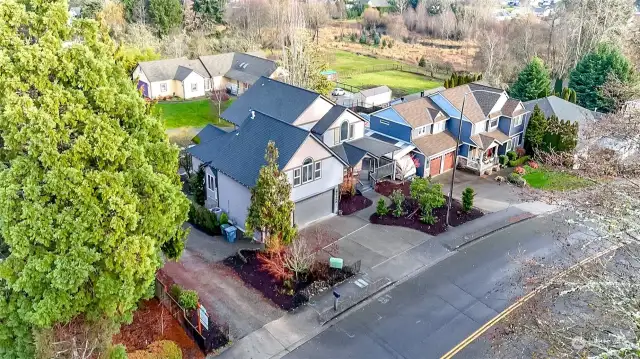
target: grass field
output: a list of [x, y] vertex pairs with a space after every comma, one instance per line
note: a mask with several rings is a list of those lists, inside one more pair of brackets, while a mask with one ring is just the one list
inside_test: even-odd
[[566, 172], [557, 171], [542, 167], [535, 169], [525, 165], [526, 174], [522, 176], [531, 187], [545, 190], [562, 191], [572, 190], [582, 188], [594, 184], [594, 182], [590, 180], [582, 178]]
[[[212, 103], [210, 99], [201, 99], [203, 100], [167, 102], [161, 102], [156, 105], [153, 111], [162, 118], [164, 124], [166, 129], [172, 129], [184, 127], [203, 127], [210, 123], [220, 126], [230, 126], [231, 124], [226, 121], [219, 118], [218, 113], [217, 104]], [[225, 110], [233, 101], [233, 99], [222, 103], [221, 112]]]
[[338, 71], [339, 78], [339, 82], [364, 89], [385, 85], [391, 88], [395, 97], [402, 96], [420, 91], [437, 87], [442, 85], [441, 81], [437, 80], [432, 80], [425, 76], [417, 74], [395, 70], [362, 73], [353, 75], [349, 75], [349, 73], [377, 66], [392, 65], [392, 64], [408, 66], [397, 61], [381, 58], [375, 58], [335, 49], [333, 59], [329, 64], [330, 69]]
[[441, 82], [431, 80], [427, 77], [411, 73], [392, 70], [386, 71], [358, 74], [350, 77], [341, 79], [341, 82], [363, 89], [370, 88], [383, 85], [387, 85], [392, 91], [394, 96], [404, 96], [412, 93], [416, 93], [427, 89], [431, 89], [442, 85]]

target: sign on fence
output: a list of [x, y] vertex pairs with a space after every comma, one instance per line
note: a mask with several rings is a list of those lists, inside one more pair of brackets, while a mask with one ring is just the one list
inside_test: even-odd
[[200, 305], [199, 308], [199, 318], [200, 322], [205, 329], [206, 330], [208, 330], [208, 317], [207, 312], [204, 306]]

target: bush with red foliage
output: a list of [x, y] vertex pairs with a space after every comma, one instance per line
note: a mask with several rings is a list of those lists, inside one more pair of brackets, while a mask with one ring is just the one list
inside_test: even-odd
[[525, 149], [523, 147], [519, 147], [515, 149], [515, 151], [517, 154], [518, 158], [523, 157], [526, 153]]
[[513, 172], [518, 174], [519, 175], [524, 175], [526, 173], [525, 169], [521, 166], [519, 166], [515, 168]]
[[261, 269], [265, 271], [278, 281], [283, 282], [289, 281], [294, 277], [294, 273], [288, 270], [285, 265], [286, 256], [287, 254], [285, 249], [280, 248], [257, 253], [257, 257], [261, 264]]
[[526, 164], [529, 164], [527, 165], [533, 169], [537, 169], [539, 168], [539, 164], [537, 162], [533, 161], [530, 161]]

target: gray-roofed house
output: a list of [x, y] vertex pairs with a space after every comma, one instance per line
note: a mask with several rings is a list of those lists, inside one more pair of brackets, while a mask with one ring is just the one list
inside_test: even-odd
[[262, 76], [277, 78], [283, 73], [274, 61], [266, 59], [259, 53], [225, 53], [225, 54], [202, 56], [197, 59], [191, 60], [185, 57], [170, 59], [140, 62], [132, 74], [132, 78], [138, 80], [138, 86], [142, 91], [145, 97], [154, 98], [171, 97], [175, 96], [187, 99], [205, 96], [206, 92], [210, 91], [230, 89], [234, 94], [241, 94]]
[[368, 108], [387, 104], [391, 102], [392, 96], [392, 90], [387, 86], [378, 86], [378, 87], [367, 89], [362, 90], [358, 93], [354, 94], [353, 99], [354, 104], [359, 106]]
[[[424, 156], [417, 174], [435, 176], [450, 170], [456, 165], [455, 154], [458, 133], [460, 132], [461, 145], [458, 149], [457, 163], [480, 174], [484, 174], [498, 168], [498, 156], [523, 145], [524, 132], [526, 125], [525, 114], [529, 112], [519, 100], [510, 98], [504, 90], [477, 83], [472, 83], [439, 91], [422, 98], [397, 104], [370, 114], [370, 130], [407, 142], [413, 143], [416, 147], [414, 154], [420, 160], [419, 155]], [[464, 115], [460, 126], [460, 113], [464, 97], [466, 96]]]
[[366, 7], [374, 8], [379, 9], [390, 8], [391, 6], [388, 1], [389, 0], [360, 0], [360, 4]]
[[291, 198], [295, 205], [292, 221], [301, 227], [338, 212], [339, 189], [346, 169], [353, 168], [360, 171], [365, 161], [368, 167], [363, 178], [368, 181], [370, 171], [382, 160], [388, 160], [399, 147], [395, 145], [364, 136], [366, 122], [359, 115], [343, 107], [336, 105], [322, 95], [274, 80], [262, 77], [223, 113], [223, 117], [236, 124], [235, 129], [228, 133], [209, 125], [197, 135], [199, 143], [187, 150], [192, 156], [194, 169], [205, 166], [206, 204], [207, 208], [220, 207], [243, 232], [250, 199], [250, 189], [255, 185], [260, 168], [265, 164], [264, 152], [269, 141], [274, 141], [279, 151], [279, 167], [286, 175], [292, 187]]

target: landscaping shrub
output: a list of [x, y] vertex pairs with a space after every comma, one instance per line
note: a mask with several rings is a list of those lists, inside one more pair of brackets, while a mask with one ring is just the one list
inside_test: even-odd
[[462, 201], [463, 211], [465, 212], [469, 212], [472, 208], [475, 194], [473, 188], [469, 187], [466, 187], [462, 194]]
[[188, 215], [189, 222], [203, 230], [206, 233], [212, 235], [217, 235], [221, 234], [217, 216], [209, 210], [202, 206], [192, 203], [191, 204]]
[[423, 55], [422, 57], [420, 57], [418, 64], [418, 66], [423, 68], [426, 67], [426, 61]]
[[518, 147], [515, 149], [516, 155], [517, 153], [518, 158], [523, 157], [526, 153], [525, 149], [522, 147]]
[[439, 208], [445, 204], [445, 198], [442, 192], [442, 185], [433, 183], [429, 180], [422, 178], [415, 178], [410, 185], [411, 197], [417, 201], [420, 207], [421, 213], [420, 221], [430, 224], [435, 224], [435, 218], [432, 214], [434, 208]]
[[204, 166], [200, 166], [198, 170], [195, 175], [190, 178], [189, 187], [194, 197], [195, 202], [199, 205], [204, 205], [206, 200], [205, 181], [205, 171]]
[[353, 32], [350, 36], [350, 41], [352, 42], [356, 42], [357, 38], [356, 34], [354, 33]]
[[379, 216], [383, 216], [387, 214], [389, 210], [387, 207], [383, 198], [380, 198], [378, 202], [377, 203], [376, 212]]
[[176, 301], [179, 300], [180, 295], [182, 291], [182, 288], [177, 284], [173, 284], [170, 288], [169, 294], [170, 292], [171, 297], [173, 297]]
[[538, 169], [539, 167], [538, 163], [532, 160], [527, 163], [529, 167], [531, 167], [533, 169]]
[[504, 155], [500, 155], [499, 158], [499, 163], [504, 166], [506, 166], [508, 164], [509, 160], [508, 156]]
[[363, 31], [360, 37], [359, 43], [360, 42], [362, 44], [367, 44], [368, 42], [367, 36], [365, 32]]
[[519, 174], [517, 175], [522, 175], [526, 174], [526, 170], [521, 166], [519, 166], [515, 168], [513, 172]]
[[515, 172], [508, 175], [508, 181], [520, 187], [524, 187], [526, 184], [526, 180], [516, 173]]
[[516, 160], [509, 161], [509, 167], [516, 167], [520, 166], [526, 162], [529, 161], [530, 157], [528, 156], [524, 156]]
[[126, 347], [125, 346], [121, 344], [117, 344], [110, 349], [108, 357], [110, 359], [127, 359]]
[[182, 290], [179, 296], [178, 303], [184, 308], [188, 310], [196, 309], [198, 301], [199, 301], [199, 297], [197, 292], [193, 290]]
[[220, 225], [227, 224], [229, 223], [228, 216], [225, 212], [222, 212], [219, 219], [219, 223]]
[[517, 159], [518, 157], [517, 153], [514, 151], [508, 151], [506, 154], [510, 161], [513, 161]]
[[393, 216], [398, 217], [402, 216], [403, 212], [403, 210], [402, 205], [405, 199], [405, 197], [401, 190], [397, 189], [393, 191], [391, 195], [391, 199], [395, 207], [393, 211]]

